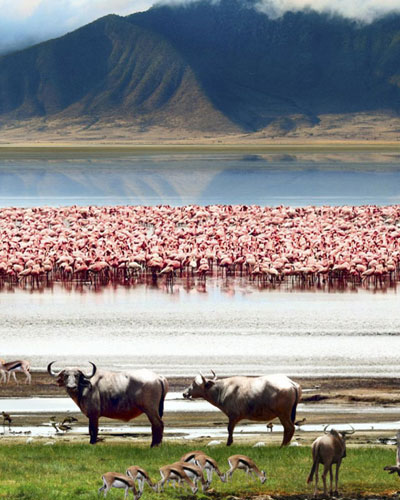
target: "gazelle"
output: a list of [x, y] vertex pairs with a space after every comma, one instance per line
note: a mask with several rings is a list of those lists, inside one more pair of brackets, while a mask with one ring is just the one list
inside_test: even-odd
[[126, 475], [132, 479], [133, 481], [137, 481], [138, 485], [139, 493], [138, 499], [143, 494], [144, 484], [147, 483], [154, 491], [158, 491], [157, 485], [152, 482], [147, 472], [142, 468], [138, 466], [130, 466], [126, 471]]
[[225, 476], [220, 470], [216, 461], [211, 457], [207, 455], [202, 451], [197, 450], [195, 451], [189, 452], [181, 457], [181, 461], [191, 463], [193, 463], [201, 468], [201, 470], [206, 472], [208, 484], [211, 484], [213, 474], [214, 470], [217, 474], [223, 483], [226, 481]]
[[124, 498], [128, 497], [129, 490], [131, 491], [134, 498], [134, 500], [137, 500], [141, 497], [137, 493], [134, 481], [129, 477], [123, 474], [112, 472], [108, 472], [102, 475], [103, 485], [98, 491], [99, 495], [103, 490], [105, 498], [110, 488], [118, 488], [125, 489], [125, 493]]
[[247, 475], [252, 474], [258, 477], [262, 484], [267, 480], [265, 471], [259, 469], [255, 463], [250, 457], [243, 455], [233, 455], [228, 458], [228, 462], [231, 468], [226, 472], [225, 476], [227, 480], [231, 478], [234, 471], [238, 469], [244, 470]]
[[203, 492], [208, 487], [208, 483], [204, 479], [203, 473], [199, 466], [180, 461], [160, 468], [160, 474], [162, 478], [158, 484], [158, 490], [163, 491], [164, 484], [173, 481], [173, 486], [175, 486], [175, 480], [180, 484], [184, 483], [188, 484], [194, 494], [198, 492], [198, 482], [201, 482]]
[[6, 381], [6, 370], [3, 366], [6, 362], [5, 360], [1, 359], [0, 360], [0, 374], [2, 378], [2, 382], [5, 383]]
[[[4, 360], [1, 360], [0, 365], [0, 369], [2, 372], [3, 378], [7, 373], [7, 384], [10, 380], [12, 374], [13, 375], [14, 381], [18, 384], [16, 377], [15, 372], [19, 371], [23, 372], [26, 376], [25, 383], [31, 383], [30, 366], [29, 361], [25, 360], [18, 360], [10, 362], [4, 362]], [[4, 377], [3, 380], [4, 382]]]

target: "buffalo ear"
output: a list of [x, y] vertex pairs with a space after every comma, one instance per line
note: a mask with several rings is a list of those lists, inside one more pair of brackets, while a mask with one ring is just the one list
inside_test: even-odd
[[91, 388], [92, 386], [91, 382], [85, 378], [84, 378], [80, 381], [80, 385], [83, 387], [87, 387]]
[[207, 389], [211, 388], [214, 384], [215, 382], [213, 380], [209, 380], [205, 382], [205, 388]]
[[92, 385], [89, 379], [81, 372], [80, 371], [79, 386], [84, 387], [92, 388]]
[[57, 377], [56, 380], [57, 385], [60, 387], [64, 386], [64, 371], [62, 371], [55, 377]]

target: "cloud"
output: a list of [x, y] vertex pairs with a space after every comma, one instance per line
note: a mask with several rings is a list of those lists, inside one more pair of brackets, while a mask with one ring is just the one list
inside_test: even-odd
[[[197, 0], [13, 0], [11, 10], [9, 0], [0, 0], [0, 55], [35, 43], [62, 35], [107, 14], [127, 15], [139, 11], [146, 10], [156, 3], [169, 5], [183, 3], [189, 3]], [[290, 10], [298, 11], [308, 7], [319, 11], [334, 12], [344, 16], [369, 22], [376, 18], [393, 11], [400, 12], [399, 0], [337, 0], [333, 2], [329, 0], [256, 0], [257, 8], [273, 17], [278, 17]], [[216, 3], [220, 0], [208, 0]]]
[[13, 0], [11, 9], [9, 0], [0, 0], [0, 53], [4, 53], [62, 35], [107, 14], [127, 15], [139, 11], [146, 10], [153, 4], [155, 0]]
[[337, 0], [333, 3], [332, 0], [258, 0], [257, 5], [259, 9], [273, 17], [278, 17], [288, 11], [298, 11], [306, 8], [310, 8], [319, 12], [329, 12], [339, 14], [345, 17], [360, 20], [366, 22], [370, 22], [377, 18], [392, 12], [400, 12], [400, 7], [399, 0]]

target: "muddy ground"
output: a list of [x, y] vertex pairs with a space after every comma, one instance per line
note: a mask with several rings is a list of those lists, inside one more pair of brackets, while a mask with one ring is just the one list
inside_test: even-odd
[[[309, 378], [293, 377], [293, 379], [301, 385], [303, 390], [302, 402], [347, 403], [352, 402], [384, 405], [400, 404], [400, 380], [396, 378], [377, 378], [337, 377]], [[19, 384], [15, 384], [12, 379], [9, 384], [0, 384], [0, 398], [15, 397], [65, 397], [65, 390], [57, 386], [54, 379], [45, 372], [32, 372], [32, 385], [24, 384], [25, 375], [17, 374]], [[169, 377], [169, 391], [174, 392], [182, 392], [192, 381], [192, 377]]]

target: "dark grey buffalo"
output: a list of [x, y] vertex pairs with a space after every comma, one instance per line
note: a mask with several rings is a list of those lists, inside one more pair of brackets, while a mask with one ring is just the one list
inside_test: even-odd
[[229, 417], [227, 446], [231, 445], [233, 441], [233, 434], [234, 428], [239, 421], [245, 419], [256, 421], [269, 421], [278, 417], [284, 428], [284, 434], [282, 446], [289, 444], [295, 429], [294, 423], [297, 405], [301, 396], [301, 387], [296, 383], [284, 375], [277, 375], [254, 377], [236, 376], [219, 380], [212, 371], [214, 377], [208, 380], [200, 373], [182, 395], [186, 398], [203, 398], [218, 408]]
[[92, 362], [93, 369], [91, 375], [85, 375], [80, 369], [65, 369], [56, 374], [52, 370], [53, 362], [48, 365], [48, 373], [53, 377], [57, 378], [58, 385], [64, 387], [69, 395], [89, 420], [90, 443], [95, 444], [97, 440], [99, 417], [105, 417], [128, 421], [143, 413], [147, 415], [152, 427], [152, 441], [151, 446], [155, 446], [161, 443], [164, 425], [162, 421], [164, 401], [168, 388], [168, 383], [166, 379], [148, 370], [141, 370], [118, 372], [98, 370]]

